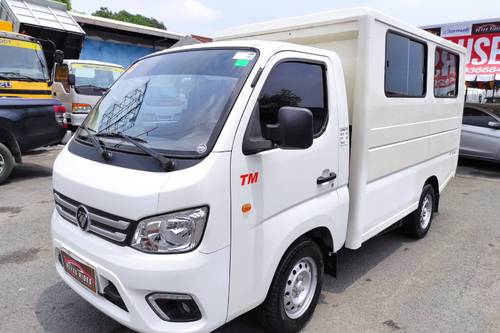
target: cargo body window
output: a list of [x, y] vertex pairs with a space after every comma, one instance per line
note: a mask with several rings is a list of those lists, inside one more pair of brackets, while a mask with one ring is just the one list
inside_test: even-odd
[[284, 62], [277, 65], [271, 72], [260, 94], [258, 102], [258, 116], [260, 119], [260, 130], [264, 132], [266, 125], [276, 123], [279, 109], [286, 106], [307, 108], [312, 112], [313, 116], [314, 135], [317, 136], [321, 134], [325, 126], [327, 118], [326, 83], [324, 66], [317, 64], [298, 62]]
[[393, 32], [388, 32], [386, 38], [385, 84], [385, 93], [387, 97], [424, 97], [426, 93], [426, 78], [427, 48], [425, 44]]
[[459, 71], [459, 57], [455, 54], [449, 52], [441, 48], [437, 47], [435, 53], [435, 61], [434, 84], [434, 96], [442, 98], [453, 98], [457, 97], [458, 93]]

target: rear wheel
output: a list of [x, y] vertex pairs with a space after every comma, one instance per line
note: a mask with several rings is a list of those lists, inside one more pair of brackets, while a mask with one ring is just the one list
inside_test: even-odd
[[0, 144], [0, 184], [2, 184], [7, 180], [11, 173], [15, 163], [12, 155], [10, 151], [6, 146], [1, 143]]
[[434, 214], [436, 199], [436, 194], [434, 188], [431, 184], [426, 184], [423, 189], [422, 192], [417, 210], [415, 211], [407, 217], [406, 217], [403, 225], [403, 229], [405, 233], [409, 236], [416, 238], [422, 238], [426, 235], [430, 228]]
[[292, 245], [288, 250], [279, 265], [274, 277], [269, 291], [265, 301], [258, 309], [259, 319], [264, 326], [275, 332], [297, 332], [304, 327], [314, 311], [321, 291], [323, 277], [324, 263], [320, 248], [315, 242], [307, 238], [302, 238]]

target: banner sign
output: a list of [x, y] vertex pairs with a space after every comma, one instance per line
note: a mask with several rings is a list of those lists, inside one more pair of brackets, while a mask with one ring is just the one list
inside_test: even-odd
[[446, 25], [441, 27], [439, 33], [435, 27], [426, 30], [462, 46], [467, 49], [466, 68], [466, 74], [471, 75], [489, 75], [500, 74], [500, 20], [499, 22], [479, 23], [461, 23]]

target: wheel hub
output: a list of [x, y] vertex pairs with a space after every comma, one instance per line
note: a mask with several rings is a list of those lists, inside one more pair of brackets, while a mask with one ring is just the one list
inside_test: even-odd
[[431, 194], [427, 193], [422, 203], [422, 207], [421, 211], [420, 220], [421, 228], [426, 229], [430, 223], [432, 215], [433, 207], [433, 202]]
[[5, 161], [2, 155], [0, 153], [0, 174], [2, 173], [5, 166]]
[[317, 270], [316, 265], [312, 258], [303, 258], [296, 263], [292, 269], [286, 282], [284, 296], [284, 304], [286, 315], [292, 319], [300, 317], [308, 308], [312, 301], [316, 290], [317, 280]]

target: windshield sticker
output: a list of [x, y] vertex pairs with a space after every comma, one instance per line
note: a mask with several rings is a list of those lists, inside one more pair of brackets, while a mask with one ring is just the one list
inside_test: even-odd
[[0, 39], [0, 46], [6, 46], [22, 48], [36, 50], [41, 50], [41, 46], [37, 43], [24, 41], [11, 39], [1, 38]]
[[200, 154], [202, 154], [206, 152], [207, 148], [208, 147], [204, 144], [200, 144], [197, 148], [197, 152]]
[[235, 61], [234, 66], [237, 67], [244, 67], [249, 66], [247, 65], [251, 62], [249, 60], [243, 59], [239, 59]]
[[246, 60], [250, 61], [253, 60], [256, 54], [255, 52], [237, 52], [233, 57], [233, 59], [238, 60]]
[[71, 65], [73, 69], [78, 68], [83, 68], [100, 70], [111, 71], [120, 73], [124, 72], [124, 69], [117, 67], [101, 65], [87, 64], [76, 63]]

